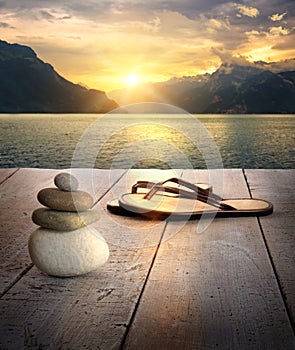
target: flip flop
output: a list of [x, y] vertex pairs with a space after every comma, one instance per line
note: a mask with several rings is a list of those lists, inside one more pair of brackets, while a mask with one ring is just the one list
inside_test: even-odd
[[[224, 199], [208, 190], [181, 179], [177, 178], [172, 178], [165, 181], [154, 184], [146, 194], [138, 193], [135, 190], [130, 193], [123, 194], [118, 200], [119, 206], [126, 211], [151, 217], [166, 217], [171, 215], [173, 217], [198, 217], [205, 214], [220, 216], [259, 216], [271, 214], [273, 211], [273, 207], [271, 203], [265, 200], [244, 198], [236, 199]], [[188, 190], [181, 189], [177, 189], [177, 196], [166, 195], [166, 190], [168, 187], [163, 185], [168, 182], [176, 183], [184, 187], [188, 188]]]
[[[119, 201], [118, 199], [114, 199], [107, 202], [107, 209], [114, 214], [127, 216], [137, 216], [140, 214], [139, 213], [132, 211], [130, 211], [123, 208], [125, 207], [120, 206]], [[139, 189], [149, 189], [154, 188], [152, 187], [158, 184], [158, 183], [151, 182], [147, 181], [137, 181], [137, 183], [132, 186], [131, 192], [132, 194], [137, 193], [138, 188]], [[168, 197], [167, 192], [171, 196], [173, 193], [177, 199], [180, 194], [180, 190], [179, 187], [171, 186], [162, 186], [162, 187], [161, 191], [159, 188], [159, 191], [164, 192]], [[196, 186], [207, 192], [208, 192], [212, 191], [212, 187], [205, 183], [197, 183]], [[182, 196], [185, 196], [182, 190]], [[142, 195], [146, 194], [146, 191], [145, 193], [141, 193]]]

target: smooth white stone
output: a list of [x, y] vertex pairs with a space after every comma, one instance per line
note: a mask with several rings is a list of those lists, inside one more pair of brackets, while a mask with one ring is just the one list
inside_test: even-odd
[[59, 231], [43, 228], [39, 228], [32, 232], [29, 238], [28, 245], [30, 256], [34, 264], [42, 271], [49, 275], [63, 277], [75, 276], [87, 273], [98, 268], [108, 260], [109, 254], [109, 249], [107, 244], [99, 232], [93, 228], [88, 226], [72, 231]]

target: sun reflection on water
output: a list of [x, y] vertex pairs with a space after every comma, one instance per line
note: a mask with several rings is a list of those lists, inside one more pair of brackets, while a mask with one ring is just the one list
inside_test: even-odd
[[[142, 167], [151, 168], [155, 167], [162, 168], [169, 168], [169, 163], [178, 164], [180, 168], [183, 163], [183, 156], [188, 159], [193, 153], [194, 157], [202, 158], [202, 156], [194, 143], [185, 135], [181, 132], [171, 127], [156, 123], [146, 123], [142, 123], [133, 125], [125, 128], [116, 133], [105, 142], [97, 157], [100, 161], [104, 158], [111, 165], [116, 155], [124, 149], [126, 154], [132, 157], [134, 152], [139, 151], [136, 146], [140, 147], [142, 154], [142, 159], [139, 161], [135, 161], [134, 168], [138, 168]], [[113, 157], [109, 158], [110, 152], [111, 148]], [[176, 154], [172, 149], [180, 151]]]

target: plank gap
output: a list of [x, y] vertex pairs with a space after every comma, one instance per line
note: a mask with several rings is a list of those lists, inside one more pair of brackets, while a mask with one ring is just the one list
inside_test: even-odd
[[283, 288], [280, 282], [279, 276], [269, 248], [262, 226], [261, 221], [259, 217], [257, 217], [259, 227], [261, 232], [262, 238], [264, 242], [269, 260], [272, 267], [273, 271], [282, 300], [283, 303], [286, 311], [289, 322], [293, 331], [295, 337], [295, 320], [293, 319], [291, 311], [290, 311], [287, 303], [285, 294], [283, 290]]
[[245, 181], [251, 200], [253, 198], [252, 195], [250, 188], [250, 184], [249, 184], [245, 170], [246, 169], [242, 169], [242, 171]]
[[[292, 330], [295, 336], [295, 321], [292, 316], [292, 314], [289, 308], [286, 300], [286, 296], [283, 290], [283, 287], [280, 282], [279, 275], [276, 268], [267, 242], [261, 222], [260, 217], [257, 217], [257, 219], [262, 238], [264, 243], [269, 261], [273, 271], [278, 288], [288, 317]], [[246, 175], [245, 169], [242, 169], [242, 170], [248, 190], [251, 197], [252, 199], [253, 197], [251, 192], [251, 188]]]
[[118, 179], [113, 183], [112, 184], [104, 193], [102, 193], [94, 203], [92, 207], [92, 208], [96, 206], [94, 205], [97, 205], [100, 200], [109, 193], [114, 186], [124, 177], [128, 170], [126, 169]]
[[17, 276], [16, 277], [3, 291], [0, 295], [0, 299], [14, 286], [15, 286], [26, 273], [31, 270], [34, 265], [33, 263], [30, 263], [25, 269], [21, 271], [21, 273]]
[[[145, 347], [151, 349], [212, 349], [216, 347], [224, 349], [279, 349], [283, 348], [295, 349], [294, 336], [278, 284], [261, 233], [261, 229], [255, 217], [250, 218], [221, 218], [213, 221], [202, 234], [195, 234], [196, 224], [191, 221], [179, 229], [168, 225], [137, 311], [123, 348], [136, 350]], [[224, 195], [228, 198], [250, 197], [249, 188], [246, 184], [242, 169], [237, 170], [225, 170]], [[192, 174], [186, 173], [185, 179], [193, 179]]]
[[164, 227], [158, 243], [153, 257], [151, 263], [150, 267], [148, 271], [142, 288], [137, 301], [135, 305], [134, 309], [130, 318], [130, 320], [126, 326], [126, 330], [123, 336], [121, 343], [119, 347], [119, 350], [123, 350], [130, 330], [138, 309], [140, 303], [146, 286], [150, 275], [154, 265], [159, 249], [163, 239], [168, 222], [167, 220], [166, 223]]
[[1, 185], [6, 181], [20, 170], [20, 168], [16, 168], [16, 170], [10, 174], [1, 181], [0, 180], [0, 185]]

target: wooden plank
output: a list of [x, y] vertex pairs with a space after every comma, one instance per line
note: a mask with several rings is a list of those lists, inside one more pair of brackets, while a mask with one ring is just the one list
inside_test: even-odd
[[295, 329], [295, 240], [294, 236], [295, 228], [295, 169], [292, 170], [246, 170], [246, 175], [253, 197], [262, 197], [272, 202], [274, 206], [274, 211], [273, 215], [261, 218], [260, 220], [269, 251], [277, 273], [285, 300]]
[[0, 185], [16, 172], [20, 169], [17, 168], [4, 168], [0, 169]]
[[56, 172], [55, 170], [46, 171], [38, 169], [21, 169], [0, 185], [0, 191], [1, 195], [0, 200], [0, 257], [0, 295], [2, 295], [22, 274], [28, 267], [33, 266], [27, 252], [27, 240], [30, 233], [36, 227], [31, 220], [31, 213], [38, 205], [36, 194], [41, 188], [48, 185]]
[[3, 348], [27, 348], [78, 349], [119, 349], [123, 338], [140, 294], [166, 223], [157, 221], [153, 222], [137, 218], [117, 217], [105, 211], [106, 202], [118, 194], [130, 189], [130, 185], [139, 179], [143, 180], [148, 179], [160, 180], [167, 177], [172, 172], [138, 171], [133, 171], [126, 174], [116, 185], [114, 190], [108, 192], [97, 206], [102, 212], [101, 220], [94, 225], [103, 235], [109, 244], [110, 252], [110, 258], [104, 266], [93, 273], [75, 278], [54, 278], [43, 275], [34, 267], [15, 285], [4, 295], [0, 301], [1, 308], [0, 331], [1, 344]]
[[[190, 221], [184, 226], [180, 223], [170, 222], [167, 226], [165, 233], [133, 321], [125, 341], [123, 349], [261, 349], [295, 349], [295, 340], [279, 289], [272, 269], [256, 218], [216, 218], [203, 233], [196, 233], [197, 221]], [[249, 197], [248, 190], [242, 172], [238, 170], [225, 170], [224, 198]], [[175, 235], [175, 225], [180, 225], [180, 231]], [[192, 174], [188, 173], [184, 175], [190, 179]], [[166, 235], [171, 239], [165, 240]]]
[[108, 194], [96, 207], [102, 214], [102, 220], [92, 225], [99, 230], [103, 222], [104, 232], [104, 236], [108, 243], [118, 247], [127, 248], [134, 248], [155, 247], [159, 242], [159, 230], [157, 226], [161, 226], [160, 230], [162, 233], [163, 222], [158, 220], [153, 221], [149, 219], [119, 216], [115, 215], [110, 215], [106, 208], [106, 202], [114, 198], [117, 198], [124, 193], [130, 192], [131, 186], [139, 180], [158, 182], [176, 176], [181, 176], [182, 170], [172, 170], [134, 169], [126, 173], [119, 183], [114, 186]]
[[[53, 181], [54, 176], [62, 170], [28, 169], [21, 169], [0, 186], [1, 195], [0, 200], [0, 238], [1, 242], [0, 249], [1, 256], [0, 261], [1, 270], [0, 277], [0, 295], [2, 295], [32, 264], [27, 252], [27, 241], [30, 234], [37, 226], [31, 221], [31, 214], [33, 210], [41, 206], [38, 202], [36, 196], [39, 190], [44, 187], [50, 187], [54, 186]], [[123, 170], [118, 170], [114, 171], [111, 180], [107, 175], [110, 173], [106, 170], [97, 170], [93, 173], [89, 174], [89, 170], [80, 169], [76, 171], [76, 175], [81, 179], [81, 188], [90, 191], [95, 198], [100, 198], [107, 190], [110, 186], [110, 182], [115, 181], [123, 174]]]

